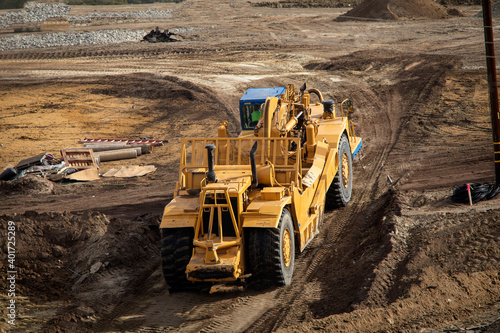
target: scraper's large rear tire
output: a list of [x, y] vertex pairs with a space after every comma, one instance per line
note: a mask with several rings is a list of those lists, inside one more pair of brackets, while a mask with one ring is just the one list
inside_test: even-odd
[[257, 284], [284, 285], [288, 285], [291, 283], [294, 269], [295, 249], [293, 221], [289, 211], [285, 208], [282, 213], [278, 228], [251, 228], [247, 230], [248, 234], [248, 239], [249, 265]]
[[353, 180], [352, 173], [352, 155], [348, 138], [344, 133], [340, 140], [338, 149], [339, 159], [338, 161], [339, 165], [336, 175], [326, 195], [326, 206], [330, 209], [344, 207], [347, 205], [351, 198], [352, 192], [352, 184]]
[[180, 291], [185, 289], [192, 284], [192, 283], [187, 280], [185, 271], [191, 257], [193, 249], [193, 244], [194, 230], [191, 228], [177, 228], [165, 229], [161, 229], [161, 254], [163, 275], [171, 291]]

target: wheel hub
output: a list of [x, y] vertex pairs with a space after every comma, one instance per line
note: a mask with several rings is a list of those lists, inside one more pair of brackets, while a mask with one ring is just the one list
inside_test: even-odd
[[283, 243], [282, 247], [283, 259], [284, 264], [288, 267], [290, 265], [291, 259], [291, 237], [289, 229], [285, 229], [283, 237]]
[[344, 187], [347, 188], [349, 183], [350, 178], [349, 167], [349, 158], [346, 152], [344, 152], [342, 158], [342, 182]]

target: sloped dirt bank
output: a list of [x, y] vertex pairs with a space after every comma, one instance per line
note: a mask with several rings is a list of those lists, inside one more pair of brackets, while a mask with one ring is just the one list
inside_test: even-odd
[[[7, 221], [13, 221], [16, 227], [15, 240], [15, 268], [17, 272], [16, 284], [18, 296], [24, 296], [18, 300], [18, 318], [32, 318], [48, 301], [60, 305], [54, 318], [45, 323], [39, 318], [20, 320], [16, 328], [23, 329], [52, 331], [57, 328], [67, 331], [91, 330], [97, 316], [102, 316], [113, 310], [113, 304], [128, 294], [157, 268], [156, 262], [159, 258], [158, 216], [147, 216], [139, 217], [132, 221], [110, 220], [103, 214], [92, 212], [76, 213], [40, 213], [29, 211], [20, 215], [0, 217], [0, 229], [3, 234], [7, 234]], [[3, 247], [1, 254], [2, 263], [7, 262], [7, 249]]]
[[[371, 220], [373, 229], [367, 226], [363, 232], [372, 235], [361, 237], [354, 228], [334, 255], [329, 256], [331, 269], [319, 272], [317, 277], [322, 281], [325, 298], [310, 304], [312, 318], [308, 317], [307, 323], [281, 326], [279, 332], [316, 330], [350, 332], [432, 332], [431, 328], [439, 330], [458, 330], [468, 328], [473, 332], [495, 332], [496, 322], [498, 317], [500, 292], [498, 266], [500, 243], [500, 229], [496, 222], [500, 217], [498, 210], [488, 210], [474, 213], [464, 212], [413, 214], [404, 209], [400, 212], [391, 210], [381, 220], [376, 217]], [[367, 277], [364, 285], [356, 284], [356, 272], [364, 272]], [[377, 238], [384, 233], [384, 229], [389, 231], [381, 241]]]

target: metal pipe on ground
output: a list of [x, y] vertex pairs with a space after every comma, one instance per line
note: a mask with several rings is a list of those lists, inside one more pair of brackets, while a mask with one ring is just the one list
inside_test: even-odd
[[138, 158], [136, 157], [140, 155], [138, 152], [139, 150], [140, 152], [140, 148], [131, 148], [129, 149], [119, 149], [107, 151], [95, 152], [94, 155], [98, 157], [100, 162], [112, 161], [126, 159]]
[[113, 150], [123, 149], [138, 148], [140, 149], [142, 154], [147, 154], [151, 153], [152, 147], [151, 145], [145, 144], [129, 144], [125, 145], [109, 144], [84, 144], [85, 147], [93, 149], [94, 152], [108, 151]]

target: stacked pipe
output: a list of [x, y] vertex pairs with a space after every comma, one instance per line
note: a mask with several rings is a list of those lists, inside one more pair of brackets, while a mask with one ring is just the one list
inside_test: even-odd
[[119, 160], [136, 158], [144, 154], [150, 154], [152, 149], [151, 145], [145, 144], [127, 144], [123, 142], [119, 142], [117, 143], [85, 143], [83, 147], [93, 149], [96, 158], [98, 163]]

